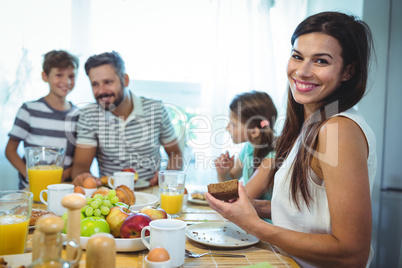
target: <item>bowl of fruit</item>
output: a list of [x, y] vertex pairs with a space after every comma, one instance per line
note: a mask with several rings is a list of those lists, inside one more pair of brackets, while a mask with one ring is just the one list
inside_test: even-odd
[[[121, 252], [139, 251], [147, 248], [141, 241], [141, 230], [153, 220], [169, 218], [167, 214], [163, 209], [152, 206], [147, 206], [143, 207], [138, 211], [133, 211], [129, 209], [129, 205], [119, 201], [114, 190], [110, 190], [107, 195], [96, 194], [92, 197], [86, 197], [87, 203], [81, 210], [81, 229], [80, 244], [84, 250], [91, 235], [98, 233], [110, 233], [115, 237], [116, 247], [116, 251]], [[67, 212], [62, 217], [67, 225]], [[66, 226], [62, 233], [63, 238], [66, 238]]]

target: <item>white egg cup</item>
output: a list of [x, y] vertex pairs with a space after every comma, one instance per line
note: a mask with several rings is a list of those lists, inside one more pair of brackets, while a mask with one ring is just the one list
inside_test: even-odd
[[96, 188], [83, 188], [85, 192], [85, 196], [87, 197], [91, 197], [91, 195], [98, 189]]
[[148, 260], [148, 254], [145, 258], [145, 267], [148, 268], [170, 268], [171, 259], [168, 260], [163, 262], [153, 262]]

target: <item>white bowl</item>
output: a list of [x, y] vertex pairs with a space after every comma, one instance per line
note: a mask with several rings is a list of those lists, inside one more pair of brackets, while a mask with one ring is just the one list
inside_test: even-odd
[[[147, 249], [147, 248], [143, 243], [140, 238], [115, 238], [116, 246], [116, 251], [120, 252], [124, 252], [139, 251]], [[86, 249], [86, 246], [88, 241], [90, 237], [82, 237], [81, 235], [80, 240], [80, 244], [82, 249]], [[63, 240], [67, 240], [67, 235], [62, 233], [62, 236]], [[146, 237], [147, 242], [149, 243], [149, 237], [150, 236]]]
[[139, 192], [135, 192], [135, 194], [136, 200], [134, 205], [130, 206], [130, 210], [134, 212], [134, 211], [137, 212], [142, 208], [146, 206], [154, 206], [158, 203], [159, 199], [157, 196], [152, 194]]

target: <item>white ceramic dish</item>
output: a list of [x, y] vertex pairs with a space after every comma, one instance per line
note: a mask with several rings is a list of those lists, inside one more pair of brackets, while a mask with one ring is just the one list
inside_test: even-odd
[[137, 180], [139, 181], [135, 182], [134, 186], [134, 190], [138, 189], [142, 189], [150, 186], [150, 182], [146, 180]]
[[191, 196], [191, 194], [189, 194], [188, 197], [188, 201], [195, 204], [204, 205], [209, 205], [207, 201], [202, 199], [196, 199]]
[[[32, 211], [41, 212], [43, 213], [42, 216], [48, 214], [55, 215], [54, 213], [50, 212], [46, 211], [48, 210], [40, 209], [33, 209], [30, 211], [34, 212]], [[33, 230], [35, 229], [35, 225], [31, 226], [29, 226], [29, 230]]]
[[[141, 240], [141, 238], [134, 238], [130, 239], [130, 238], [125, 239], [119, 238], [115, 238], [116, 246], [116, 251], [121, 252], [126, 252], [139, 251], [147, 249], [146, 247]], [[80, 240], [80, 244], [82, 249], [86, 249], [86, 246], [88, 241], [90, 237], [82, 237], [81, 235]], [[67, 235], [62, 233], [62, 237], [64, 241], [67, 237]], [[146, 238], [149, 243], [149, 237], [146, 237]]]
[[231, 248], [238, 248], [253, 245], [259, 242], [259, 239], [247, 233], [236, 225], [230, 222], [219, 222], [217, 223], [210, 222], [206, 223], [201, 223], [192, 225], [186, 228], [186, 236], [190, 239], [201, 244], [209, 246]]
[[134, 205], [130, 206], [130, 210], [133, 211], [138, 211], [145, 206], [154, 206], [158, 203], [159, 199], [157, 196], [148, 193], [136, 192], [135, 193], [136, 201]]
[[93, 193], [98, 189], [96, 188], [91, 188], [93, 189], [87, 188], [83, 188], [85, 193], [86, 198], [87, 197], [91, 197]]

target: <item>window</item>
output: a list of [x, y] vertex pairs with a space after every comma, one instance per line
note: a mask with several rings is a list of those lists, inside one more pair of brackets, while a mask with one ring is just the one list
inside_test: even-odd
[[[127, 1], [105, 0], [94, 1], [64, 0], [57, 1], [45, 0], [18, 0], [8, 3], [0, 19], [0, 34], [8, 40], [1, 44], [0, 57], [0, 100], [3, 104], [0, 109], [1, 125], [1, 136], [0, 149], [4, 151], [8, 132], [12, 126], [16, 112], [23, 102], [40, 98], [48, 93], [48, 86], [41, 79], [41, 66], [44, 53], [53, 49], [65, 49], [80, 57], [80, 68], [74, 91], [68, 97], [77, 106], [93, 102], [92, 92], [83, 67], [86, 60], [91, 55], [113, 50], [118, 51], [126, 62], [126, 68], [130, 78], [130, 88], [135, 94], [162, 100], [168, 105], [177, 106], [193, 119], [192, 124], [184, 127], [194, 130], [196, 142], [201, 144], [211, 142], [211, 136], [218, 145], [204, 148], [190, 148], [194, 160], [202, 157], [204, 162], [197, 170], [198, 180], [204, 183], [215, 181], [215, 172], [210, 166], [212, 159], [227, 149], [237, 152], [240, 148], [231, 144], [229, 135], [223, 129], [227, 122], [224, 118], [228, 113], [228, 105], [235, 94], [255, 89], [268, 92], [282, 111], [286, 81], [285, 66], [290, 49], [289, 38], [295, 26], [304, 16], [305, 0], [289, 1], [251, 0], [240, 1], [220, 0], [143, 0]], [[15, 172], [4, 158], [0, 161], [13, 177]], [[196, 130], [196, 126], [201, 129], [210, 128], [206, 134]]]

